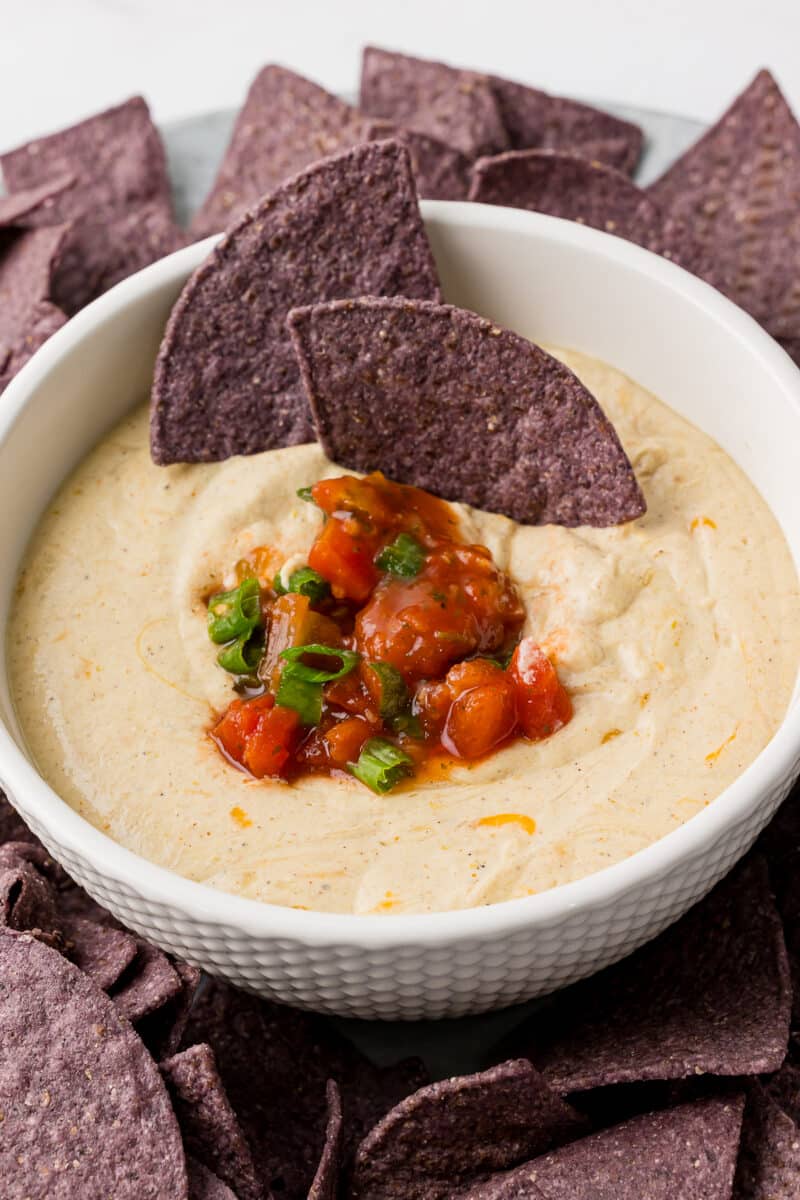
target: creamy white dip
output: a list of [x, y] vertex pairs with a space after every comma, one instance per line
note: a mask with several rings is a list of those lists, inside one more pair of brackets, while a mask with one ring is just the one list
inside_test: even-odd
[[[313, 444], [207, 466], [154, 467], [149, 457], [145, 407], [115, 428], [66, 483], [34, 536], [18, 586], [8, 646], [14, 699], [31, 755], [45, 778], [83, 816], [128, 848], [191, 879], [266, 902], [359, 914], [434, 911], [491, 903], [543, 891], [618, 861], [666, 834], [712, 801], [761, 751], [784, 718], [800, 659], [800, 609], [795, 569], [777, 522], [745, 475], [713, 441], [611, 367], [572, 353], [559, 354], [599, 399], [629, 453], [649, 506], [644, 518], [617, 528], [520, 527], [505, 518], [459, 508], [466, 539], [484, 543], [516, 582], [527, 608], [526, 628], [553, 656], [574, 702], [575, 717], [565, 729], [542, 743], [517, 742], [478, 765], [451, 768], [442, 781], [411, 784], [379, 797], [355, 781], [311, 777], [292, 785], [251, 779], [224, 761], [206, 734], [213, 715], [234, 696], [206, 634], [206, 594], [231, 578], [237, 560], [259, 545], [274, 549], [274, 568], [307, 551], [320, 522], [318, 510], [296, 498], [295, 488], [340, 471]], [[485, 820], [510, 814], [531, 820]]]

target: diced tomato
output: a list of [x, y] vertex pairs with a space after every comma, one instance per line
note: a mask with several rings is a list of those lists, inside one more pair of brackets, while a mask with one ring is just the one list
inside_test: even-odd
[[367, 527], [363, 529], [355, 516], [343, 520], [330, 516], [309, 551], [308, 564], [330, 583], [334, 596], [362, 603], [367, 599], [378, 580], [380, 574], [372, 561], [379, 545]]
[[268, 694], [250, 700], [234, 699], [212, 730], [212, 735], [228, 756], [238, 763], [243, 764], [247, 740], [256, 729], [260, 715], [274, 707], [274, 697]]
[[520, 725], [526, 736], [534, 740], [545, 738], [556, 732], [570, 721], [573, 711], [571, 700], [559, 679], [555, 667], [547, 656], [531, 637], [526, 637], [518, 644], [507, 671], [514, 684]]
[[448, 673], [446, 683], [453, 699], [447, 716], [441, 740], [446, 750], [460, 758], [473, 759], [481, 757], [511, 736], [517, 724], [516, 698], [513, 683], [501, 668], [487, 660], [478, 659], [455, 665]]
[[449, 689], [444, 681], [425, 681], [417, 689], [414, 700], [414, 713], [419, 717], [425, 737], [432, 740], [439, 738], [445, 723], [452, 699]]
[[358, 717], [353, 717], [338, 722], [331, 727], [324, 735], [331, 765], [341, 769], [346, 768], [347, 764], [356, 761], [364, 744], [374, 732], [369, 723]]
[[275, 705], [274, 696], [267, 694], [247, 700], [234, 700], [212, 731], [212, 735], [228, 756], [244, 767], [256, 778], [280, 775], [297, 743], [300, 730], [300, 718], [294, 710]]

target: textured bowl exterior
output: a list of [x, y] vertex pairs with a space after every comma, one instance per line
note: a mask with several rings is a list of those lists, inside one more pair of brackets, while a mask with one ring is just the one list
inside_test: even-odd
[[[180, 878], [118, 846], [78, 816], [46, 785], [22, 751], [2, 666], [0, 681], [0, 785], [51, 852], [82, 885], [121, 920], [171, 952], [259, 994], [314, 1010], [365, 1018], [410, 1019], [465, 1015], [511, 1005], [554, 990], [621, 958], [666, 927], [712, 887], [748, 849], [790, 789], [800, 767], [800, 707], [795, 700], [774, 740], [744, 774], [702, 813], [651, 847], [604, 871], [537, 896], [462, 912], [378, 918], [304, 912], [246, 901]], [[697, 361], [699, 398], [713, 385], [724, 393], [745, 371], [767, 409], [773, 396], [777, 425], [763, 444], [748, 427], [733, 449], [774, 507], [796, 558], [800, 557], [800, 505], [782, 476], [800, 451], [800, 372], [749, 318], [681, 270], [615, 238], [537, 215], [473, 206], [428, 203], [424, 209], [448, 297], [544, 340], [570, 344], [611, 360], [680, 407], [687, 380], [678, 376], [673, 400], [670, 356], [694, 353], [687, 341], [699, 327], [705, 352]], [[55, 487], [98, 437], [144, 392], [165, 318], [185, 278], [209, 249], [206, 243], [180, 252], [124, 283], [76, 317], [39, 352], [6, 392], [0, 420], [0, 630], [6, 622], [16, 568], [28, 538]], [[624, 328], [641, 310], [661, 327], [665, 363]], [[598, 311], [598, 279], [611, 296], [628, 294], [615, 320]], [[547, 302], [516, 320], [533, 289], [532, 260]], [[114, 397], [101, 412], [98, 398]]]

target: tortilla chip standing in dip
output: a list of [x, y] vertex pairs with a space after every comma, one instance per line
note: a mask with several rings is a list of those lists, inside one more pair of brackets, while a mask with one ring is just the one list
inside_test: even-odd
[[[597, 870], [665, 834], [718, 794], [768, 742], [788, 701], [795, 654], [772, 652], [779, 628], [783, 649], [799, 643], [793, 568], [776, 523], [747, 481], [718, 447], [617, 371], [576, 354], [553, 354], [475, 314], [443, 304], [403, 142], [390, 140], [359, 145], [300, 173], [244, 214], [190, 279], [172, 314], [158, 360], [150, 414], [151, 462], [142, 411], [131, 416], [88, 458], [38, 532], [21, 582], [12, 665], [22, 723], [43, 772], [78, 810], [131, 849], [213, 886], [272, 902], [336, 911], [387, 913], [464, 907], [526, 895]], [[100, 586], [119, 670], [100, 672], [105, 650], [59, 635], [60, 596], [88, 608]], [[133, 769], [130, 738], [118, 737], [114, 754], [99, 753], [99, 728], [132, 728], [148, 759], [146, 772]], [[74, 578], [75, 546], [82, 561], [100, 537], [105, 553], [88, 580]], [[748, 583], [754, 547], [776, 584], [769, 594]], [[106, 512], [114, 493], [132, 499], [109, 544]], [[77, 691], [63, 721], [53, 708], [53, 678]], [[103, 585], [104, 570], [127, 587]]]

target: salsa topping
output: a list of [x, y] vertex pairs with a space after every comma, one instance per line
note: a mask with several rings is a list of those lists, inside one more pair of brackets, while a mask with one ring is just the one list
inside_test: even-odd
[[[379, 794], [389, 791], [435, 756], [475, 761], [520, 736], [536, 741], [552, 735], [570, 721], [573, 706], [552, 662], [531, 637], [520, 638], [525, 612], [514, 583], [494, 562], [488, 548], [463, 541], [456, 514], [449, 504], [416, 487], [393, 483], [377, 472], [362, 478], [347, 475], [322, 481], [297, 493], [323, 511], [324, 523], [309, 551], [307, 565], [262, 583], [254, 573], [244, 576], [236, 588], [213, 595], [207, 604], [210, 640], [223, 645], [216, 661], [234, 676], [238, 694], [213, 727], [212, 737], [225, 755], [256, 778], [348, 773]], [[251, 561], [269, 561], [270, 555], [258, 548]]]

